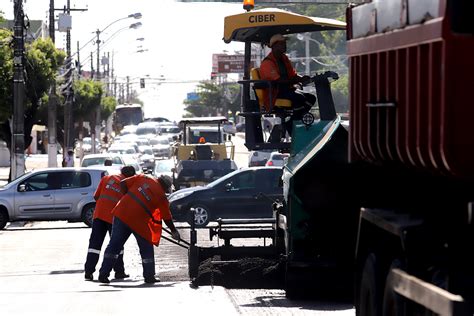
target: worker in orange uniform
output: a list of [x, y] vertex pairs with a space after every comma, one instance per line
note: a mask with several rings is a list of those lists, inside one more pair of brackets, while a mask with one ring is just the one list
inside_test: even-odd
[[[291, 100], [293, 114], [290, 121], [286, 127], [287, 131], [291, 134], [292, 120], [297, 120], [301, 119], [303, 115], [309, 111], [316, 101], [316, 97], [312, 94], [303, 92], [298, 90], [293, 86], [296, 84], [305, 84], [309, 83], [311, 78], [307, 75], [301, 76], [297, 74], [286, 54], [287, 47], [286, 42], [287, 38], [280, 34], [275, 34], [270, 39], [268, 45], [271, 49], [271, 53], [269, 53], [261, 63], [260, 70], [260, 76], [262, 80], [268, 80], [276, 82], [271, 89], [264, 89], [264, 102], [266, 111], [270, 111], [275, 104], [275, 100], [278, 98]], [[272, 97], [270, 102], [270, 92]]]
[[146, 283], [150, 283], [160, 282], [159, 278], [155, 277], [155, 271], [154, 250], [153, 245], [158, 246], [160, 241], [162, 228], [162, 220], [171, 229], [172, 237], [176, 240], [180, 241], [180, 235], [173, 222], [169, 207], [169, 203], [166, 196], [166, 192], [170, 192], [172, 187], [172, 179], [168, 176], [162, 176], [157, 179], [149, 175], [139, 174], [122, 181], [122, 191], [124, 195], [114, 208], [112, 212], [114, 216], [112, 234], [110, 241], [105, 251], [104, 258], [102, 265], [99, 271], [99, 281], [103, 283], [110, 283], [108, 277], [118, 257], [121, 250], [132, 233], [135, 237], [139, 247], [142, 260], [143, 274]]
[[[135, 170], [133, 166], [124, 166], [121, 170], [121, 174], [107, 175], [102, 178], [94, 195], [96, 202], [96, 206], [94, 211], [92, 229], [89, 241], [88, 251], [85, 266], [85, 280], [93, 280], [93, 276], [99, 257], [102, 245], [107, 232], [111, 235], [113, 217], [112, 210], [115, 206], [122, 196], [121, 188], [120, 184], [123, 179], [135, 175]], [[122, 279], [130, 276], [125, 273], [123, 258], [123, 248], [120, 252], [114, 267], [116, 279]], [[108, 165], [107, 161], [104, 165]]]

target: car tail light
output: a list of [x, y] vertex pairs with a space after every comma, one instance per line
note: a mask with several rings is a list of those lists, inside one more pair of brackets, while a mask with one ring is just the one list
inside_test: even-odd
[[274, 166], [273, 161], [268, 161], [266, 164], [266, 166], [273, 166], [273, 164]]

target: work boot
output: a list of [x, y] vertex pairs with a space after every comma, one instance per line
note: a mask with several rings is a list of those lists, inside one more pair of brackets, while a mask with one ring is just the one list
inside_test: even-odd
[[87, 273], [86, 271], [85, 276], [85, 280], [88, 281], [92, 281], [93, 279], [93, 274], [91, 273]]
[[145, 283], [150, 284], [156, 283], [161, 281], [160, 280], [158, 277], [152, 276], [150, 277], [145, 277]]
[[124, 279], [130, 277], [130, 275], [129, 275], [124, 272], [116, 272], [115, 275], [115, 279]]
[[109, 284], [107, 283], [111, 283], [110, 282], [107, 276], [101, 275], [99, 275], [99, 279], [98, 277], [99, 282]]

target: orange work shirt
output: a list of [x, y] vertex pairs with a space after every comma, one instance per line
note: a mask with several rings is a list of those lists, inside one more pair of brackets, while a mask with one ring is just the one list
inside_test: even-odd
[[126, 192], [113, 210], [113, 215], [119, 218], [130, 227], [130, 229], [154, 245], [158, 245], [161, 237], [162, 224], [162, 220], [172, 220], [169, 204], [165, 191], [157, 179], [146, 175], [140, 174], [124, 179], [121, 183], [123, 192]]
[[96, 204], [93, 217], [94, 219], [98, 218], [102, 220], [111, 224], [113, 218], [112, 211], [115, 206], [123, 195], [120, 184], [125, 177], [121, 174], [117, 175], [107, 175], [102, 178], [95, 192], [94, 197]]
[[[262, 62], [260, 66], [260, 76], [261, 80], [268, 80], [273, 81], [282, 79], [278, 63], [273, 53], [270, 53]], [[277, 97], [278, 93], [278, 88], [275, 84], [271, 90], [271, 94], [272, 102], [270, 107], [270, 89], [263, 89], [264, 93], [264, 102], [265, 108], [267, 112], [275, 105], [275, 101]], [[297, 74], [290, 61], [288, 57], [283, 53], [281, 60], [285, 66], [288, 77], [287, 79], [289, 80], [296, 76]]]

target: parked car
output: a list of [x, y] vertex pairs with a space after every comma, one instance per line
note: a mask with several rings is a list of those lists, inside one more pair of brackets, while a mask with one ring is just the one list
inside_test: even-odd
[[67, 220], [73, 222], [82, 221], [91, 227], [95, 205], [94, 193], [102, 177], [107, 174], [106, 169], [99, 168], [59, 168], [37, 169], [18, 178], [0, 188], [0, 229], [4, 228], [8, 222], [24, 220], [38, 221]]
[[270, 166], [283, 167], [285, 164], [289, 155], [290, 154], [286, 153], [272, 152], [270, 156], [265, 165], [268, 166]]
[[169, 196], [170, 208], [174, 219], [178, 221], [190, 221], [190, 208], [195, 208], [195, 218], [194, 220], [196, 227], [204, 227], [211, 221], [221, 218], [267, 218], [272, 216], [272, 200], [283, 198], [283, 191], [281, 182], [282, 172], [282, 168], [274, 167], [255, 167], [240, 169], [226, 175], [204, 186], [192, 187], [176, 191]]

